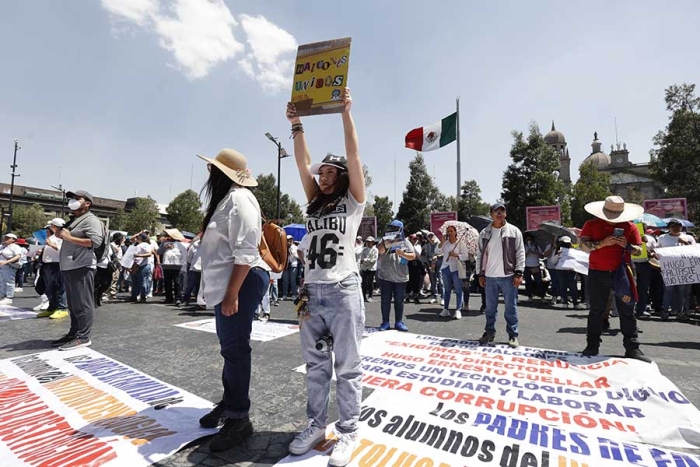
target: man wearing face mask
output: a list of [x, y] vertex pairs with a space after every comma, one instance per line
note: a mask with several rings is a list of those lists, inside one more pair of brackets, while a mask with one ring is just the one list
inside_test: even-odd
[[[74, 215], [73, 219], [62, 228], [52, 226], [56, 236], [63, 240], [60, 252], [60, 264], [71, 321], [70, 329], [65, 336], [50, 344], [60, 350], [70, 350], [91, 345], [90, 334], [93, 322], [94, 306], [94, 281], [97, 262], [102, 258], [97, 258], [96, 250], [105, 248], [105, 227], [90, 210], [93, 202], [92, 194], [79, 190], [75, 192], [67, 192], [68, 206]], [[103, 252], [97, 252], [102, 257]]]

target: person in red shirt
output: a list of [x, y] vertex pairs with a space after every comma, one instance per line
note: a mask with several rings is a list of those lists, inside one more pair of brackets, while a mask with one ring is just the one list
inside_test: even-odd
[[[585, 210], [597, 218], [584, 224], [580, 237], [581, 251], [590, 252], [588, 282], [590, 298], [590, 308], [587, 325], [587, 345], [582, 354], [588, 356], [598, 355], [606, 306], [611, 292], [614, 288], [613, 275], [622, 263], [630, 260], [629, 254], [640, 254], [642, 241], [637, 227], [630, 221], [643, 215], [643, 208], [637, 204], [626, 203], [620, 196], [608, 196], [606, 200], [589, 203], [585, 206]], [[615, 295], [626, 358], [631, 358], [647, 362], [652, 362], [639, 348], [637, 321], [634, 312], [634, 300], [626, 301]]]

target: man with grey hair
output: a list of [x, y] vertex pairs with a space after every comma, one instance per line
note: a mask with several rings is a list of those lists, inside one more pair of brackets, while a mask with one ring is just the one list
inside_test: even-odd
[[62, 228], [52, 226], [56, 236], [63, 240], [60, 256], [60, 266], [65, 288], [71, 322], [69, 331], [64, 337], [50, 343], [61, 350], [70, 350], [91, 345], [90, 334], [93, 325], [94, 303], [94, 282], [97, 263], [101, 260], [107, 246], [106, 231], [104, 226], [90, 210], [93, 203], [93, 196], [86, 191], [79, 190], [74, 192], [67, 192], [68, 206], [74, 217]]

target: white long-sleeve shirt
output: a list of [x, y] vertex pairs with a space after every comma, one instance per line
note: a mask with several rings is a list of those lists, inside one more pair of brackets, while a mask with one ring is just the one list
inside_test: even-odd
[[218, 205], [208, 225], [201, 241], [202, 282], [204, 298], [208, 306], [216, 306], [223, 301], [234, 265], [247, 265], [251, 267], [259, 267], [267, 271], [271, 269], [261, 258], [258, 247], [261, 241], [262, 229], [262, 221], [260, 209], [257, 199], [248, 189], [234, 185], [229, 192]]
[[453, 252], [459, 255], [459, 261], [467, 261], [469, 258], [469, 254], [467, 246], [462, 242], [458, 241], [455, 243], [450, 243], [450, 241], [446, 239], [443, 244], [441, 249], [443, 254], [443, 260], [442, 269], [449, 267], [451, 272], [457, 271], [458, 269], [457, 258], [448, 255]]

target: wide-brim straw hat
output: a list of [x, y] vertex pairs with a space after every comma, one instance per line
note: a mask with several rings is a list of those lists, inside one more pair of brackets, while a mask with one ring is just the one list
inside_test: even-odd
[[175, 228], [171, 228], [173, 229], [164, 229], [164, 232], [172, 239], [176, 241], [181, 241], [185, 240], [185, 238], [179, 230]]
[[644, 210], [642, 206], [636, 204], [624, 202], [623, 198], [616, 196], [609, 196], [603, 201], [597, 201], [586, 204], [584, 208], [590, 214], [601, 219], [612, 222], [627, 222], [642, 217]]
[[247, 166], [247, 160], [245, 156], [235, 150], [225, 148], [220, 151], [214, 159], [198, 155], [198, 157], [214, 165], [219, 169], [236, 184], [247, 187], [254, 187], [258, 185], [257, 181], [252, 175]]

